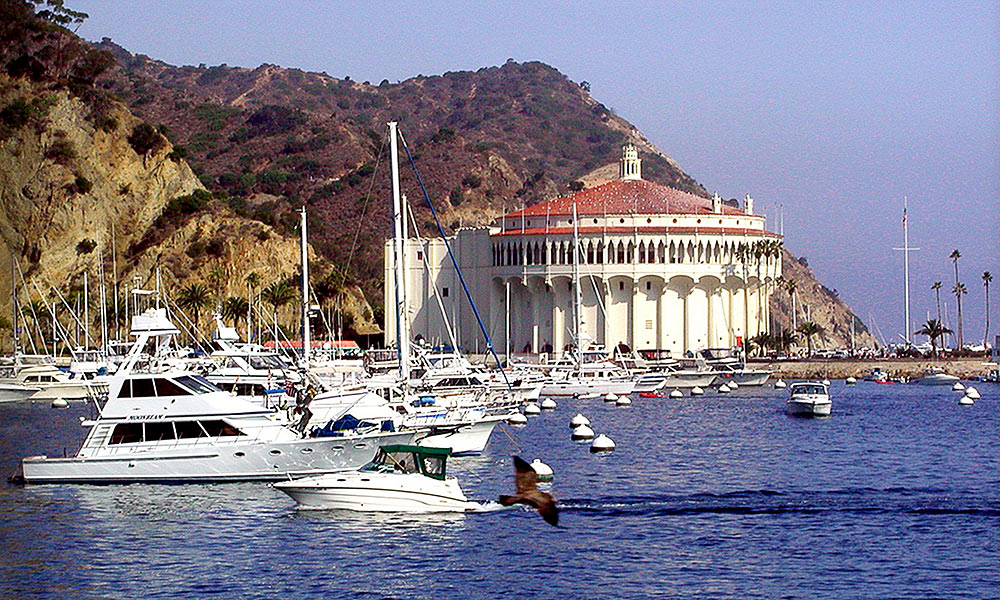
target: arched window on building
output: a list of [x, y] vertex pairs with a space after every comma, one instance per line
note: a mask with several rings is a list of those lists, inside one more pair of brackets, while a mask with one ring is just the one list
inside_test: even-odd
[[638, 263], [646, 263], [645, 242], [640, 242], [638, 249]]
[[623, 243], [619, 241], [617, 249], [617, 257], [616, 262], [619, 264], [625, 264], [625, 247]]

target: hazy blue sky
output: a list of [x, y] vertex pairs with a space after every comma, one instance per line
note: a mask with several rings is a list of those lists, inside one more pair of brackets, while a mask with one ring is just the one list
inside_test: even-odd
[[[506, 59], [544, 61], [576, 81], [589, 80], [595, 97], [634, 124], [708, 189], [733, 198], [753, 193], [759, 210], [774, 216], [783, 205], [786, 244], [795, 254], [806, 256], [822, 281], [839, 292], [869, 325], [877, 325], [891, 342], [902, 333], [902, 259], [892, 248], [900, 245], [903, 196], [908, 196], [911, 244], [922, 248], [911, 257], [911, 302], [914, 327], [935, 311], [931, 282], [941, 279], [949, 290], [955, 277], [948, 253], [959, 248], [961, 277], [970, 292], [963, 300], [967, 340], [980, 341], [984, 333], [982, 272], [989, 269], [996, 277], [991, 330], [1000, 334], [1000, 76], [1000, 3], [988, 2], [798, 2], [758, 4], [747, 2], [558, 2], [505, 4], [480, 2], [196, 2], [69, 0], [68, 5], [91, 15], [78, 33], [95, 40], [107, 36], [129, 49], [173, 64], [255, 66], [265, 62], [375, 82], [502, 64]], [[954, 324], [954, 296], [944, 296]]]

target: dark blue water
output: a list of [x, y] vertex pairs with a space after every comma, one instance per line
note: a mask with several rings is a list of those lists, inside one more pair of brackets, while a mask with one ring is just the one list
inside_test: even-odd
[[[451, 467], [470, 499], [490, 500], [512, 488], [511, 453], [546, 460], [556, 471], [554, 491], [562, 506], [560, 529], [547, 526], [537, 514], [519, 509], [464, 515], [423, 516], [297, 511], [289, 498], [265, 484], [0, 487], [0, 597], [167, 598], [200, 596], [226, 598], [668, 598], [999, 598], [1000, 590], [1000, 386], [979, 385], [984, 398], [971, 407], [957, 406], [958, 395], [945, 389], [862, 383], [850, 388], [834, 382], [834, 416], [823, 420], [796, 419], [783, 415], [783, 392], [743, 388], [731, 396], [637, 401], [628, 408], [590, 401], [565, 401], [506, 436], [497, 430], [485, 455], [457, 460]], [[0, 405], [0, 469], [8, 474], [23, 454], [74, 452], [84, 432], [77, 423], [82, 407], [59, 411], [40, 405]], [[568, 420], [579, 410], [619, 444], [616, 453], [595, 456], [569, 438]]]

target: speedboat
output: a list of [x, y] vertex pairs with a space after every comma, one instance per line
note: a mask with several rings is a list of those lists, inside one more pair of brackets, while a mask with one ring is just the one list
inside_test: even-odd
[[180, 333], [159, 309], [134, 317], [132, 331], [138, 338], [124, 365], [108, 380], [108, 395], [103, 405], [95, 399], [96, 418], [81, 423], [91, 429], [74, 457], [31, 456], [23, 459], [16, 479], [28, 483], [104, 483], [278, 480], [293, 476], [306, 476], [357, 468], [370, 460], [382, 444], [411, 443], [417, 431], [399, 431], [392, 420], [371, 421], [356, 419], [338, 430], [325, 432], [296, 427], [275, 411], [225, 392], [195, 373], [175, 369], [140, 371], [134, 370], [144, 347], [153, 337], [170, 336]]
[[832, 403], [829, 393], [829, 386], [821, 382], [808, 381], [806, 382], [795, 382], [789, 385], [789, 397], [786, 403], [786, 411], [789, 415], [810, 417], [817, 416], [827, 416], [831, 415]]
[[480, 506], [468, 500], [461, 489], [456, 478], [446, 475], [446, 462], [451, 453], [450, 449], [402, 445], [388, 445], [380, 448], [373, 461], [356, 471], [337, 473], [275, 483], [274, 487], [291, 496], [302, 508], [325, 509], [340, 509], [379, 512], [466, 512]]
[[959, 377], [945, 373], [944, 370], [938, 367], [931, 367], [927, 369], [922, 377], [913, 381], [913, 383], [921, 385], [940, 386], [951, 386], [960, 381]]

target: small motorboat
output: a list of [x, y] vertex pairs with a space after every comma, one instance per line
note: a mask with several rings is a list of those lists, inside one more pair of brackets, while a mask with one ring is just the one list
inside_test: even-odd
[[446, 462], [451, 453], [450, 449], [425, 447], [410, 445], [386, 445], [379, 449], [373, 461], [358, 470], [342, 472], [275, 483], [274, 487], [288, 494], [303, 508], [324, 509], [340, 509], [379, 512], [465, 512], [480, 507], [478, 503], [468, 501], [455, 478], [446, 475]]
[[831, 415], [832, 403], [829, 393], [829, 386], [821, 382], [809, 381], [792, 383], [789, 387], [789, 397], [786, 403], [786, 411], [789, 415], [810, 417], [821, 416], [827, 416]]
[[959, 377], [945, 373], [944, 370], [938, 367], [932, 367], [927, 369], [922, 377], [911, 382], [920, 385], [943, 386], [951, 386], [960, 381]]
[[666, 399], [670, 398], [669, 394], [664, 394], [653, 392], [642, 392], [638, 394], [638, 398], [649, 399]]

